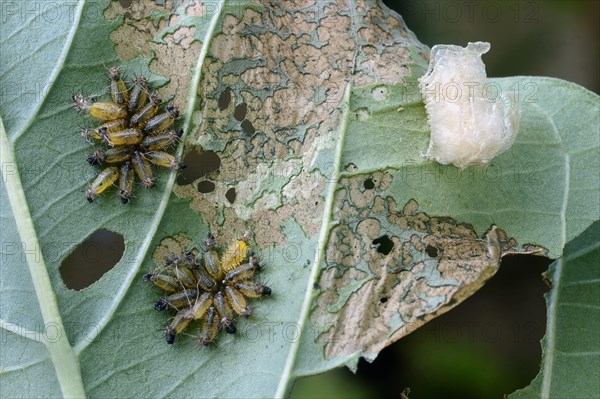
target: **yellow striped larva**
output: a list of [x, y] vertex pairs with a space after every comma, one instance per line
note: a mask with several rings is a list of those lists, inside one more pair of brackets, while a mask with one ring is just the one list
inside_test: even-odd
[[198, 284], [196, 278], [192, 271], [187, 266], [181, 265], [176, 265], [173, 269], [173, 273], [174, 275], [184, 287], [189, 288], [195, 288]]
[[236, 332], [236, 328], [233, 322], [233, 312], [231, 307], [229, 303], [226, 299], [222, 291], [218, 291], [214, 298], [214, 305], [218, 313], [220, 318], [220, 322], [221, 326], [227, 333], [232, 334]]
[[233, 283], [252, 278], [252, 277], [257, 269], [256, 264], [252, 255], [249, 260], [249, 261], [233, 269], [226, 273], [225, 278], [227, 282]]
[[182, 166], [173, 155], [170, 154], [163, 151], [147, 151], [142, 154], [148, 161], [155, 165], [162, 167], [168, 168], [172, 170], [178, 170], [182, 168]]
[[166, 292], [173, 293], [177, 292], [180, 288], [180, 285], [176, 278], [172, 276], [155, 272], [147, 272], [143, 277], [143, 281], [149, 281], [153, 282], [156, 286]]
[[171, 323], [166, 326], [164, 330], [166, 340], [168, 344], [173, 344], [175, 339], [176, 335], [178, 335], [185, 330], [191, 321], [191, 320], [184, 317], [188, 309], [184, 309], [179, 311], [175, 316], [171, 322]]
[[89, 203], [94, 201], [97, 195], [101, 194], [101, 193], [114, 184], [114, 182], [118, 179], [119, 173], [118, 169], [115, 167], [108, 167], [102, 171], [92, 183], [90, 188], [86, 192], [86, 197]]
[[127, 204], [133, 192], [134, 177], [134, 173], [131, 166], [131, 163], [128, 161], [121, 166], [120, 172], [119, 185], [119, 190], [118, 194], [123, 204]]
[[110, 148], [105, 151], [103, 155], [104, 157], [104, 161], [108, 163], [121, 163], [127, 161], [131, 159], [132, 153], [131, 148], [127, 146], [118, 147]]
[[172, 146], [176, 141], [180, 139], [183, 133], [183, 129], [179, 129], [177, 132], [173, 130], [165, 133], [162, 133], [145, 137], [141, 144], [141, 148], [147, 151], [150, 150], [163, 150]]
[[123, 130], [125, 130], [127, 126], [127, 121], [124, 119], [115, 119], [117, 120], [112, 120], [104, 123], [99, 126], [96, 128], [96, 132], [100, 132], [100, 128], [101, 129], [105, 128], [107, 133], [111, 133]]
[[166, 106], [166, 112], [155, 116], [148, 120], [145, 125], [144, 130], [145, 134], [149, 134], [162, 132], [169, 129], [173, 126], [175, 121], [179, 116], [179, 109], [175, 106]]
[[88, 143], [92, 144], [92, 140], [98, 141], [102, 141], [104, 137], [104, 132], [111, 133], [123, 130], [127, 127], [127, 123], [125, 119], [116, 119], [118, 120], [109, 121], [101, 125], [94, 129], [85, 128], [81, 128], [81, 135]]
[[144, 136], [140, 130], [135, 128], [131, 128], [119, 131], [108, 132], [107, 128], [103, 128], [98, 131], [104, 142], [110, 146], [133, 146], [137, 144], [141, 143]]
[[155, 309], [158, 311], [162, 311], [168, 307], [178, 310], [182, 308], [188, 308], [192, 306], [195, 301], [198, 294], [198, 291], [194, 289], [187, 289], [175, 293], [165, 297], [160, 298], [155, 305]]
[[124, 106], [128, 101], [128, 92], [125, 83], [121, 77], [121, 72], [119, 67], [111, 67], [108, 73], [110, 80], [110, 91], [113, 102], [120, 105], [120, 106]]
[[217, 253], [215, 249], [215, 239], [211, 234], [205, 242], [206, 248], [203, 259], [204, 261], [204, 265], [206, 269], [212, 277], [218, 280], [222, 279], [222, 272], [221, 263]]
[[202, 346], [206, 346], [213, 342], [214, 342], [219, 330], [219, 324], [215, 308], [212, 305], [207, 311], [204, 317], [202, 318], [199, 330], [199, 334], [196, 340], [197, 344]]
[[121, 119], [126, 116], [126, 110], [122, 107], [115, 103], [109, 102], [95, 102], [89, 109], [89, 113], [91, 117], [99, 120], [106, 121]]
[[141, 109], [135, 114], [131, 118], [130, 123], [135, 127], [141, 127], [159, 111], [159, 105], [163, 102], [155, 93], [151, 93], [149, 97], [149, 102]]
[[246, 317], [251, 314], [251, 308], [247, 306], [246, 300], [243, 294], [234, 288], [230, 286], [225, 286], [225, 297], [232, 308], [238, 315]]
[[208, 309], [212, 306], [212, 296], [208, 293], [204, 293], [198, 298], [196, 300], [184, 316], [189, 319], [198, 320], [202, 318], [206, 313]]
[[222, 266], [225, 271], [229, 271], [235, 268], [240, 265], [242, 261], [246, 258], [248, 247], [247, 243], [250, 238], [250, 232], [245, 232], [241, 239], [237, 241], [229, 247], [223, 256], [221, 260]]
[[136, 173], [141, 180], [142, 184], [145, 188], [150, 188], [154, 186], [155, 182], [155, 178], [151, 167], [148, 161], [142, 157], [138, 151], [134, 151], [132, 162], [133, 168]]
[[127, 109], [114, 102], [94, 102], [89, 98], [82, 95], [74, 95], [73, 99], [75, 103], [74, 106], [75, 111], [88, 113], [92, 118], [104, 121], [109, 121], [126, 118], [127, 114]]
[[129, 95], [128, 109], [130, 113], [135, 113], [137, 112], [147, 105], [149, 97], [148, 81], [144, 76], [139, 76], [134, 79], [133, 85], [130, 96]]
[[240, 292], [247, 297], [252, 298], [259, 298], [264, 295], [271, 295], [271, 289], [267, 286], [251, 281], [243, 281], [234, 284], [234, 287]]
[[211, 277], [207, 274], [203, 268], [197, 268], [192, 270], [194, 275], [197, 280], [199, 287], [206, 291], [211, 291], [217, 286], [217, 282]]

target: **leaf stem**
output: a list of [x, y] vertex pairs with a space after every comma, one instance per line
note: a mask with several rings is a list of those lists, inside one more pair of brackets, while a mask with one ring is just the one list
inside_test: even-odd
[[[344, 106], [338, 131], [338, 140], [334, 157], [335, 167], [332, 175], [328, 177], [328, 182], [324, 212], [315, 259], [313, 263], [308, 281], [306, 292], [312, 292], [314, 283], [318, 277], [320, 271], [325, 257], [326, 248], [332, 226], [331, 216], [333, 212], [335, 194], [341, 174], [341, 161], [348, 122], [349, 106], [351, 90], [351, 84], [347, 83], [342, 103]], [[302, 340], [298, 339], [293, 342], [290, 349], [275, 396], [277, 398], [284, 398], [288, 393], [292, 379], [292, 373], [297, 357], [300, 344]], [[303, 302], [299, 318], [300, 327], [302, 332], [309, 316], [313, 295], [306, 295]]]
[[63, 396], [70, 398], [80, 398], [86, 396], [78, 360], [68, 340], [59, 310], [57, 300], [49, 276], [24, 192], [17, 165], [1, 117], [0, 118], [0, 163], [2, 170], [2, 175], [12, 211], [23, 249], [29, 249], [24, 251], [41, 312], [46, 328], [50, 327], [57, 330], [56, 339], [51, 340], [45, 339], [43, 342], [47, 348], [54, 366]]

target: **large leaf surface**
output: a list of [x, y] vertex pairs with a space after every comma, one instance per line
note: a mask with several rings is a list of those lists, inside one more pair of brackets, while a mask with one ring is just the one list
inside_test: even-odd
[[[294, 378], [344, 364], [354, 366], [361, 354], [373, 359], [381, 348], [464, 299], [494, 273], [497, 259], [488, 259], [483, 231], [495, 222], [521, 243], [539, 243], [558, 256], [564, 245], [598, 217], [598, 139], [589, 126], [598, 126], [597, 97], [572, 84], [550, 79], [520, 78], [498, 80], [504, 88], [531, 83], [538, 89], [535, 104], [524, 103], [522, 129], [514, 149], [499, 157], [489, 170], [468, 169], [469, 178], [456, 178], [455, 168], [436, 166], [420, 157], [429, 139], [423, 107], [415, 88], [416, 78], [424, 71], [426, 51], [397, 16], [368, 2], [359, 11], [324, 1], [297, 9], [232, 2], [168, 10], [149, 2], [139, 2], [123, 20], [118, 2], [64, 3], [61, 21], [44, 19], [42, 14], [2, 24], [1, 80], [13, 88], [0, 107], [9, 145], [2, 149], [15, 158], [52, 287], [72, 347], [81, 364], [82, 381], [89, 396], [283, 396]], [[82, 161], [89, 147], [77, 134], [82, 119], [69, 108], [72, 92], [102, 93], [106, 89], [105, 65], [124, 63], [125, 69], [150, 74], [156, 84], [170, 80], [161, 92], [185, 109], [186, 150], [199, 144], [219, 154], [221, 169], [205, 176], [217, 185], [211, 194], [198, 193], [194, 184], [175, 186], [176, 196], [170, 194], [176, 176], [163, 173], [157, 189], [141, 193], [129, 207], [121, 207], [107, 194], [90, 207], [80, 193], [94, 171]], [[153, 267], [153, 250], [165, 237], [184, 236], [198, 243], [210, 228], [224, 244], [249, 227], [255, 232], [254, 245], [267, 264], [265, 275], [274, 290], [274, 297], [260, 302], [250, 320], [239, 322], [240, 335], [223, 337], [215, 347], [200, 351], [191, 340], [180, 339], [172, 349], [165, 344], [159, 331], [166, 319], [151, 308], [158, 293], [138, 280], [144, 270]], [[64, 364], [52, 363], [46, 340], [27, 338], [29, 331], [46, 332], [32, 284], [41, 277], [28, 271], [24, 248], [17, 244], [16, 251], [3, 246], [1, 320], [11, 350], [2, 350], [2, 391], [30, 396], [39, 392], [57, 395], [61, 388], [56, 378]], [[124, 258], [95, 284], [78, 292], [66, 289], [57, 270], [62, 260], [86, 237], [101, 227], [120, 233], [127, 239]], [[416, 261], [401, 269], [397, 250], [385, 259], [369, 244], [381, 234], [388, 234], [399, 249], [413, 234], [446, 248], [464, 240], [483, 256], [468, 275], [450, 277], [437, 273], [438, 259], [427, 259], [423, 270]], [[415, 215], [417, 201], [421, 211], [474, 225], [432, 233], [432, 219], [407, 228], [400, 216]], [[22, 242], [6, 193], [20, 188], [2, 183], [2, 242]], [[236, 119], [234, 108], [242, 102], [248, 104], [245, 123]], [[395, 281], [425, 281], [426, 285], [405, 287], [397, 293]], [[234, 98], [223, 110], [218, 100], [226, 89]], [[387, 307], [379, 317], [380, 288], [386, 289]], [[235, 186], [238, 200], [229, 205], [223, 194]], [[19, 86], [24, 82], [40, 89], [36, 96]], [[349, 312], [357, 302], [365, 307], [361, 314]], [[364, 180], [373, 179], [374, 189], [364, 190]], [[426, 256], [416, 245], [410, 256]], [[340, 237], [350, 237], [350, 247]], [[23, 60], [19, 54], [34, 54]]]
[[[319, 285], [325, 290], [319, 297], [310, 321], [324, 330], [317, 334], [329, 360], [356, 361], [359, 354], [372, 359], [386, 345], [414, 330], [432, 317], [446, 311], [468, 296], [495, 272], [488, 269], [494, 266], [485, 256], [476, 263], [475, 255], [485, 255], [485, 247], [467, 250], [477, 239], [470, 227], [446, 231], [445, 221], [429, 215], [441, 215], [472, 224], [477, 232], [482, 232], [492, 224], [500, 226], [519, 242], [542, 245], [553, 255], [559, 255], [564, 245], [598, 218], [600, 177], [594, 172], [600, 169], [599, 138], [595, 132], [599, 119], [596, 95], [568, 82], [545, 78], [516, 77], [508, 79], [493, 79], [495, 84], [507, 91], [528, 88], [527, 93], [520, 92], [522, 103], [521, 132], [511, 150], [495, 159], [489, 167], [464, 170], [433, 164], [417, 156], [427, 149], [425, 115], [409, 77], [405, 85], [386, 86], [378, 84], [353, 90], [341, 164], [351, 166], [342, 172], [336, 207], [338, 222], [332, 229], [330, 246]], [[391, 253], [384, 255], [373, 249], [373, 241], [385, 234], [395, 242]], [[300, 363], [299, 374], [312, 373], [316, 357]], [[437, 248], [439, 264], [425, 248], [427, 243]], [[519, 251], [508, 242], [504, 241], [502, 252]], [[314, 343], [307, 338], [304, 353], [309, 353]], [[385, 101], [373, 101], [374, 95], [380, 96], [384, 92]], [[462, 247], [462, 256], [455, 256], [455, 246]], [[397, 151], [380, 151], [384, 146], [393, 147]], [[367, 179], [374, 187], [370, 190], [364, 188]], [[400, 124], [398, 136], [390, 134]], [[422, 213], [415, 211], [417, 201], [420, 206]], [[397, 114], [405, 116], [399, 124]], [[427, 284], [418, 283], [425, 276]], [[410, 256], [411, 264], [403, 263]]]

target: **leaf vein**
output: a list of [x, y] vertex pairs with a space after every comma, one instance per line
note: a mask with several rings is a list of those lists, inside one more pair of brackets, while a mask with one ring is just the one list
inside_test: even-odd
[[81, 19], [85, 2], [85, 0], [79, 0], [77, 7], [73, 15], [72, 25], [69, 31], [61, 53], [47, 80], [46, 85], [42, 86], [46, 89], [42, 92], [40, 100], [31, 112], [32, 117], [29, 120], [20, 131], [15, 133], [15, 139], [19, 137], [30, 128], [39, 112], [41, 108], [44, 104], [55, 83], [60, 72], [71, 49], [74, 38], [80, 24]]
[[[17, 324], [1, 319], [0, 320], [0, 328], [8, 332], [36, 342], [44, 344], [44, 342], [38, 337], [40, 334], [39, 332], [30, 330], [23, 327]], [[5, 370], [5, 368], [2, 369]]]

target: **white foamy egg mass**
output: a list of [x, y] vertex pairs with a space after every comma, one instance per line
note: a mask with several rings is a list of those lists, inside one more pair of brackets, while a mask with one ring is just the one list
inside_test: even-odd
[[490, 50], [490, 44], [485, 42], [468, 43], [466, 48], [453, 45], [435, 45], [431, 51], [431, 58], [427, 72], [419, 79], [422, 96], [424, 101], [431, 133], [430, 143], [426, 155], [442, 164], [452, 164], [462, 169], [468, 166], [486, 164], [496, 156], [510, 148], [518, 134], [520, 115], [519, 104], [514, 102], [511, 93], [504, 93], [498, 84], [488, 82], [484, 64], [480, 56]]

